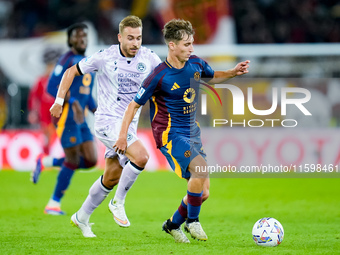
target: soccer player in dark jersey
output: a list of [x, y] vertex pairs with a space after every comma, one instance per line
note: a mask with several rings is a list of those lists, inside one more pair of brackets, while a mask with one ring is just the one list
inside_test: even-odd
[[[58, 102], [64, 105], [63, 112], [58, 120], [56, 130], [57, 134], [60, 139], [65, 155], [65, 159], [48, 159], [49, 157], [38, 159], [38, 163], [35, 172], [37, 176], [40, 172], [44, 161], [53, 160], [50, 165], [56, 166], [61, 165], [61, 169], [58, 176], [54, 192], [45, 208], [44, 212], [48, 214], [59, 215], [65, 214], [60, 207], [62, 198], [69, 185], [75, 170], [80, 168], [85, 169], [95, 166], [97, 162], [97, 156], [92, 135], [88, 126], [84, 118], [84, 112], [86, 108], [95, 113], [97, 107], [92, 95], [92, 90], [94, 82], [94, 74], [90, 73], [80, 77], [76, 77], [73, 82], [72, 86], [68, 92], [65, 102]], [[75, 23], [67, 29], [67, 40], [70, 50], [60, 57], [49, 80], [47, 91], [54, 97], [56, 97], [59, 85], [65, 71], [70, 67], [74, 65], [84, 58], [87, 45], [88, 28], [86, 24], [80, 23]]]
[[133, 101], [129, 105], [125, 112], [119, 137], [114, 147], [118, 153], [124, 152], [126, 148], [127, 131], [130, 123], [139, 107], [150, 100], [150, 110], [151, 124], [156, 145], [166, 157], [171, 167], [180, 177], [188, 180], [187, 192], [178, 209], [171, 218], [163, 223], [163, 230], [173, 236], [176, 242], [189, 243], [188, 239], [180, 227], [185, 221], [184, 229], [195, 239], [204, 240], [208, 238], [199, 221], [199, 215], [202, 202], [208, 198], [210, 185], [208, 173], [196, 172], [196, 166], [207, 166], [200, 136], [200, 129], [195, 119], [196, 114], [199, 83], [191, 87], [190, 79], [201, 78], [210, 78], [210, 84], [221, 83], [236, 76], [248, 73], [248, 60], [237, 64], [234, 68], [226, 71], [215, 71], [203, 60], [193, 55], [193, 40], [194, 31], [190, 22], [182, 20], [174, 19], [165, 24], [163, 31], [165, 41], [168, 46], [168, 54], [166, 60], [162, 63], [145, 79], [143, 84]]

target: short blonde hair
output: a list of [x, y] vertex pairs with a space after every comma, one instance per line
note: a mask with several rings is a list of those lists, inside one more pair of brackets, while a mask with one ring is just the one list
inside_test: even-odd
[[182, 19], [173, 19], [171, 20], [165, 24], [163, 30], [162, 30], [165, 42], [167, 45], [170, 41], [174, 41], [176, 43], [184, 38], [185, 35], [194, 35], [195, 33], [191, 23]]
[[119, 25], [119, 32], [121, 35], [125, 27], [137, 28], [140, 27], [142, 28], [142, 20], [138, 17], [133, 15], [129, 15], [122, 20]]

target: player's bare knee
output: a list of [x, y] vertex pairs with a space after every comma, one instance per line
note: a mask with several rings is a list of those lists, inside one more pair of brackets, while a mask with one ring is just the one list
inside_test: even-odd
[[96, 166], [97, 162], [97, 159], [84, 159], [84, 163], [83, 164], [85, 165], [81, 166], [78, 167], [84, 167], [86, 169], [91, 168], [95, 166]]
[[97, 161], [97, 156], [96, 155], [92, 156], [89, 160], [91, 162], [95, 165], [97, 164], [98, 160]]
[[80, 162], [80, 158], [74, 157], [65, 157], [65, 161], [64, 162], [68, 164], [76, 166], [76, 167], [79, 166]]
[[144, 168], [146, 165], [149, 159], [149, 157], [148, 153], [144, 153], [140, 155], [139, 154], [138, 158], [136, 158], [134, 163], [138, 166], [142, 168]]
[[88, 168], [90, 168], [96, 166], [97, 162], [97, 160], [98, 159], [94, 158], [88, 161], [88, 166], [87, 164]]
[[86, 165], [87, 168], [91, 168], [95, 166], [96, 166], [97, 162], [98, 161], [88, 161]]

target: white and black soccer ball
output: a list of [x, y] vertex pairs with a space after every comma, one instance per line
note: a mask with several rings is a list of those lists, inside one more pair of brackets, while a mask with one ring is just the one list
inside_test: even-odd
[[279, 245], [282, 241], [284, 236], [284, 230], [281, 224], [278, 220], [275, 219], [270, 217], [265, 217], [267, 218], [262, 218], [257, 221], [254, 225], [252, 231], [253, 239], [257, 245], [262, 246], [275, 246]]

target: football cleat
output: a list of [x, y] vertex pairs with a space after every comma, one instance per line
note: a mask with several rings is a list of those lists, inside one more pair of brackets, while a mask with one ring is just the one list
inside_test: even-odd
[[53, 215], [65, 215], [66, 213], [59, 208], [61, 207], [50, 207], [46, 206], [44, 210], [45, 215], [46, 214]]
[[206, 241], [208, 238], [201, 225], [199, 221], [195, 221], [187, 224], [186, 222], [183, 229], [190, 234], [193, 239], [201, 240], [202, 241]]
[[177, 229], [170, 229], [167, 224], [167, 222], [170, 220], [166, 220], [163, 224], [162, 226], [162, 230], [171, 235], [174, 239], [176, 243], [190, 243], [189, 239], [186, 236], [183, 232], [179, 226]]
[[42, 161], [44, 154], [42, 153], [40, 154], [39, 154], [36, 160], [36, 165], [35, 169], [31, 172], [31, 180], [35, 185], [38, 182], [40, 174], [43, 170], [44, 168]]
[[97, 236], [92, 232], [91, 227], [94, 223], [83, 223], [79, 221], [77, 217], [77, 213], [76, 213], [71, 216], [71, 225], [72, 225], [79, 228], [81, 231], [84, 237], [90, 238], [95, 237]]
[[124, 227], [129, 227], [130, 225], [130, 223], [127, 217], [125, 212], [124, 203], [119, 203], [117, 200], [111, 199], [109, 203], [109, 209], [112, 214], [115, 221], [119, 226]]

